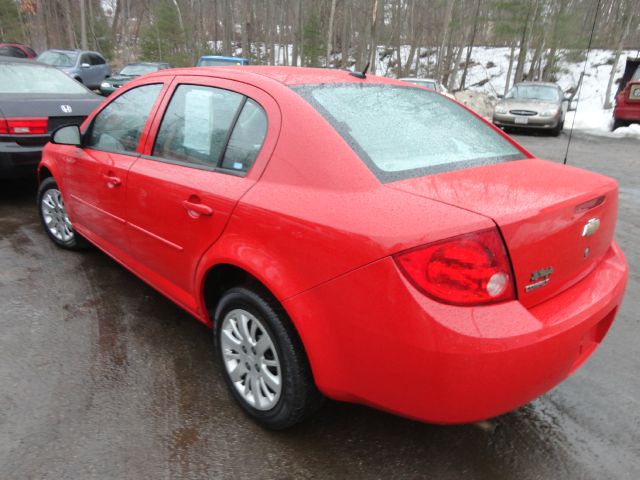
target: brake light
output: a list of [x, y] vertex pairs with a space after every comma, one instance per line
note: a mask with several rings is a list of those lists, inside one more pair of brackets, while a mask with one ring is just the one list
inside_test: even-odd
[[48, 118], [44, 117], [42, 118], [14, 118], [0, 119], [0, 134], [24, 135], [31, 134], [46, 134], [48, 129]]
[[497, 229], [493, 228], [451, 238], [423, 246], [395, 255], [395, 260], [406, 277], [415, 287], [428, 296], [445, 303], [459, 305], [473, 305], [494, 303], [515, 299], [515, 291], [510, 264], [503, 241]]

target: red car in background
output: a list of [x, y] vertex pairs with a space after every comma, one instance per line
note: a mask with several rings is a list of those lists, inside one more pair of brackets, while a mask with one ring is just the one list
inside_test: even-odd
[[323, 396], [369, 405], [415, 419], [440, 423], [472, 422], [507, 412], [546, 392], [578, 368], [603, 340], [622, 301], [628, 265], [614, 238], [618, 198], [617, 181], [598, 174], [538, 159], [467, 108], [434, 92], [396, 80], [325, 69], [250, 66], [164, 70], [130, 82], [96, 110], [82, 125], [59, 128], [45, 149], [39, 172], [38, 208], [45, 231], [58, 246], [77, 250], [91, 242], [207, 325], [214, 326], [215, 348], [226, 383], [242, 408], [260, 424], [277, 429], [295, 424], [317, 409]]
[[26, 45], [18, 43], [0, 43], [0, 56], [5, 56], [18, 58], [31, 59], [36, 57], [37, 53], [30, 47]]
[[613, 130], [634, 123], [640, 123], [640, 58], [632, 59], [628, 58], [623, 76], [620, 80], [618, 91], [615, 101]]

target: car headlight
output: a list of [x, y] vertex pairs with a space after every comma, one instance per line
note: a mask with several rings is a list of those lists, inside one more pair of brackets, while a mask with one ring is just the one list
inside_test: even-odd
[[100, 86], [103, 88], [110, 88], [111, 86], [111, 84], [107, 82], [102, 82]]
[[548, 117], [555, 116], [558, 112], [560, 110], [556, 109], [549, 109], [551, 110], [546, 110], [540, 113], [540, 116], [544, 117]]
[[501, 106], [499, 105], [495, 107], [495, 113], [498, 114], [504, 114], [508, 113], [508, 110], [506, 106]]

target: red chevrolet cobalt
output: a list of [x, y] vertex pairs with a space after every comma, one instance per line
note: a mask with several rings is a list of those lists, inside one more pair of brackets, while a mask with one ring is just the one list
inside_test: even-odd
[[626, 261], [614, 239], [618, 197], [616, 181], [602, 175], [538, 159], [469, 110], [433, 91], [386, 78], [354, 76], [345, 71], [268, 67], [162, 70], [128, 83], [78, 127], [58, 128], [40, 164], [38, 207], [46, 233], [59, 246], [75, 250], [92, 243], [203, 322], [214, 327], [216, 355], [233, 396], [249, 415], [268, 428], [283, 429], [312, 414], [324, 397], [369, 405], [422, 421], [442, 423], [472, 422], [507, 412], [546, 392], [576, 370], [603, 340], [621, 303], [627, 275]]

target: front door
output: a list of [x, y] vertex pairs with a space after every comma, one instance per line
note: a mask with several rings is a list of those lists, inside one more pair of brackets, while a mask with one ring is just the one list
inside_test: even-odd
[[[146, 149], [147, 156], [142, 156], [132, 167], [129, 176], [128, 202], [130, 206], [128, 221], [132, 255], [140, 264], [139, 268], [161, 288], [169, 290], [176, 300], [193, 308], [194, 278], [197, 263], [207, 248], [219, 238], [240, 198], [258, 179], [250, 170], [257, 157], [267, 155], [266, 148], [262, 148], [267, 132], [267, 114], [259, 102], [274, 102], [264, 92], [244, 86], [235, 90], [219, 88], [221, 81], [203, 77], [196, 77], [197, 85], [176, 80], [173, 94], [162, 119], [155, 117], [158, 124], [155, 142], [151, 137]], [[247, 90], [260, 98], [254, 99], [247, 96]]]
[[163, 87], [163, 82], [131, 89], [119, 96], [100, 111], [95, 117], [84, 135], [82, 148], [77, 149], [65, 159], [65, 189], [67, 193], [67, 201], [72, 221], [79, 232], [119, 256], [126, 250], [126, 195], [128, 175], [129, 170], [139, 156], [138, 149], [142, 132], [154, 104], [158, 100]]

